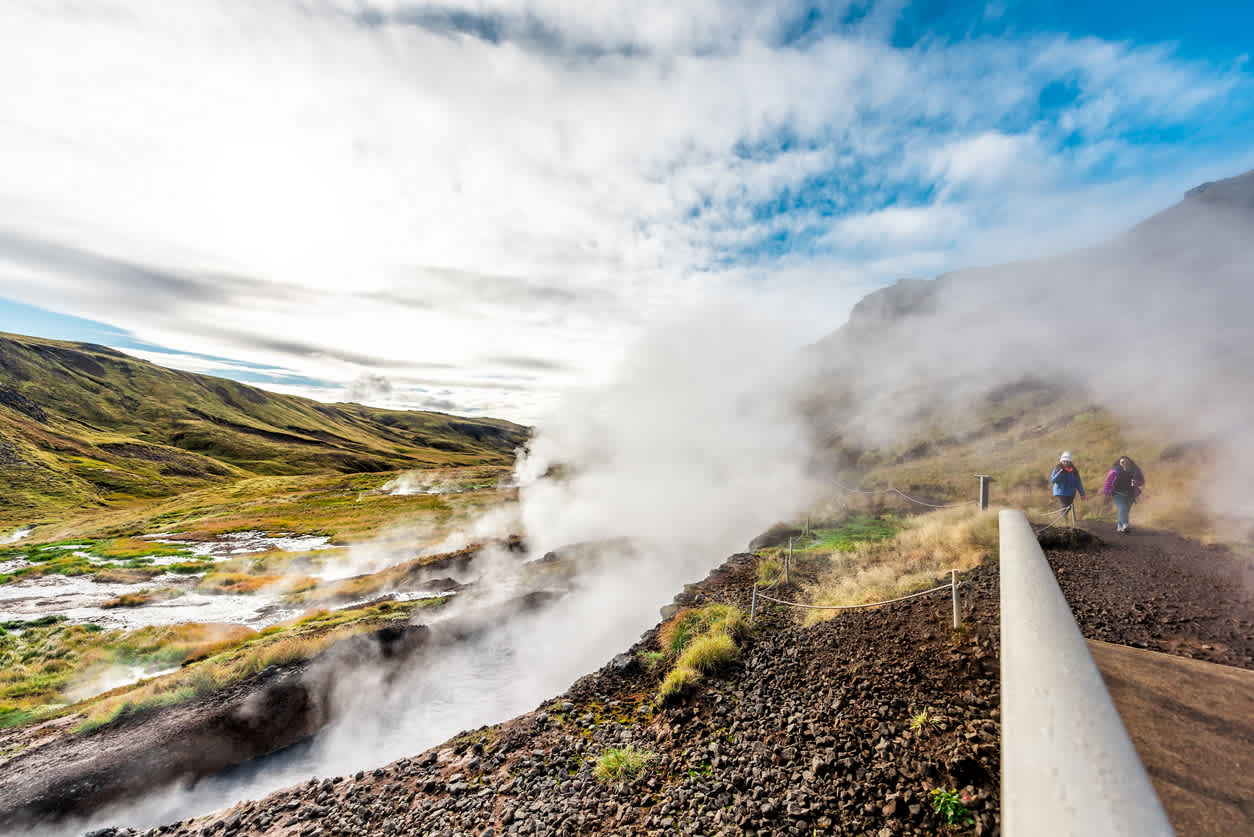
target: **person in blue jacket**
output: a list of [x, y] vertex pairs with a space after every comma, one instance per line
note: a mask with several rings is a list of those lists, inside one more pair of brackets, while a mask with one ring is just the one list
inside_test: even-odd
[[1061, 508], [1072, 508], [1077, 492], [1081, 498], [1087, 498], [1080, 474], [1073, 461], [1070, 452], [1064, 451], [1060, 456], [1059, 461], [1050, 475], [1053, 496], [1057, 499]]

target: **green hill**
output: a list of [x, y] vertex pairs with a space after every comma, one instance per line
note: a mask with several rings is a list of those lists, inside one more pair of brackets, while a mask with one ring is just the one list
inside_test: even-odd
[[441, 413], [379, 410], [354, 404], [324, 404], [307, 399], [277, 394], [229, 380], [167, 369], [100, 346], [0, 333], [0, 505], [0, 527], [35, 522], [93, 508], [117, 506], [253, 476], [367, 472], [458, 465], [509, 464], [529, 429], [503, 420], [456, 417]]

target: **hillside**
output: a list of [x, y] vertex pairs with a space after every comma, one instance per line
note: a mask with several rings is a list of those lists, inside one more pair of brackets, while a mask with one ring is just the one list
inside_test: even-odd
[[56, 517], [72, 509], [119, 505], [251, 476], [365, 472], [471, 464], [508, 464], [528, 435], [527, 428], [502, 420], [456, 417], [440, 413], [381, 410], [354, 404], [324, 404], [298, 397], [276, 394], [229, 380], [167, 369], [101, 346], [0, 334], [0, 489], [6, 500], [0, 508], [0, 528]]
[[1254, 362], [1249, 323], [1254, 321], [1254, 289], [1248, 281], [1254, 260], [1254, 172], [1192, 188], [1180, 202], [1101, 244], [1053, 257], [959, 270], [931, 280], [906, 279], [867, 296], [854, 308], [847, 323], [808, 350], [813, 375], [801, 395], [826, 466], [853, 481], [909, 487], [938, 497], [973, 496], [974, 473], [993, 474], [1001, 498], [1040, 494], [1047, 471], [1062, 449], [1073, 449], [1084, 472], [1098, 478], [1118, 454], [1130, 452], [1160, 478], [1151, 486], [1176, 490], [1179, 496], [1156, 492], [1153, 499], [1174, 504], [1162, 523], [1183, 524], [1205, 506], [1207, 514], [1248, 528], [1250, 516], [1235, 492], [1234, 475], [1254, 467], [1254, 440], [1247, 421], [1254, 390], [1246, 371]]

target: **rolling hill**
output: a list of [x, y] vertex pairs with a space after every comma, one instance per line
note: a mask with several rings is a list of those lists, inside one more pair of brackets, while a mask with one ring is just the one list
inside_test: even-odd
[[167, 496], [207, 485], [251, 476], [366, 472], [455, 465], [511, 463], [516, 448], [528, 438], [529, 429], [503, 420], [457, 417], [440, 413], [381, 410], [354, 404], [327, 404], [266, 391], [229, 380], [167, 369], [100, 346], [0, 333], [0, 526], [24, 524], [81, 510]]

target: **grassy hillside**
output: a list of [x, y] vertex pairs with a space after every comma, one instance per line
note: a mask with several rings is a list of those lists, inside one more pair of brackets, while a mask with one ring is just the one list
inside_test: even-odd
[[0, 494], [0, 528], [61, 518], [69, 513], [122, 506], [250, 477], [334, 473], [355, 473], [448, 466], [508, 464], [529, 431], [523, 427], [503, 420], [462, 418], [439, 413], [379, 410], [353, 404], [323, 404], [307, 399], [272, 393], [229, 380], [166, 369], [103, 347], [0, 333]]

